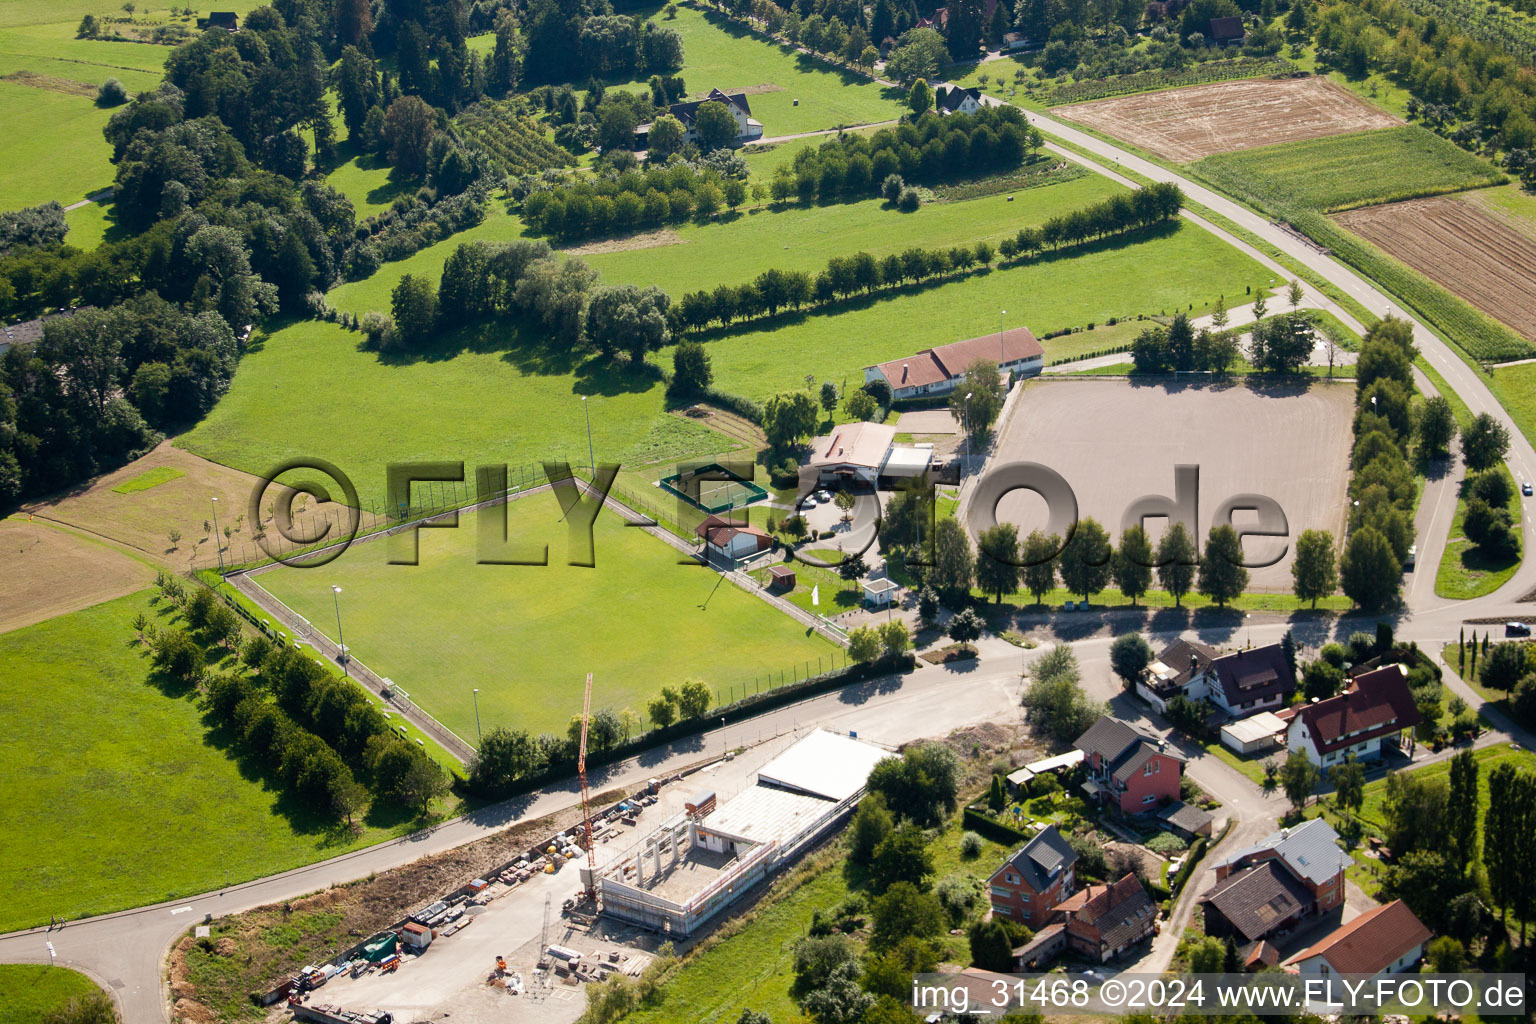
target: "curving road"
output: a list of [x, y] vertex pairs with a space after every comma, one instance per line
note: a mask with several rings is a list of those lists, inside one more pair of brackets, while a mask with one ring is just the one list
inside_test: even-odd
[[[48, 962], [47, 942], [53, 942], [60, 965], [83, 970], [107, 987], [131, 1022], [168, 1020], [163, 965], [170, 943], [206, 914], [217, 916], [300, 895], [468, 843], [509, 825], [576, 805], [574, 784], [492, 807], [425, 832], [278, 875], [186, 899], [81, 921], [53, 933], [37, 928], [0, 937], [0, 962]], [[959, 669], [925, 667], [899, 680], [876, 680], [813, 699], [607, 769], [598, 786], [633, 785], [659, 773], [674, 771], [712, 751], [782, 735], [813, 722], [848, 729], [891, 743], [948, 732], [962, 726], [1017, 717], [1021, 652], [998, 639], [983, 643], [982, 658]], [[1536, 481], [1536, 453], [1480, 378], [1434, 334], [1347, 267], [1309, 247], [1246, 208], [1168, 170], [1044, 115], [1024, 112], [1042, 130], [1149, 179], [1177, 183], [1190, 198], [1238, 224], [1334, 284], [1375, 314], [1409, 318], [1420, 351], [1475, 413], [1489, 412], [1511, 429], [1509, 464], [1518, 478]], [[1527, 558], [1513, 578], [1495, 594], [1463, 603], [1433, 596], [1433, 574], [1456, 501], [1450, 472], [1427, 486], [1417, 522], [1422, 573], [1409, 578], [1397, 634], [1429, 646], [1455, 639], [1465, 618], [1504, 618], [1531, 611], [1517, 599], [1536, 586], [1536, 558]], [[1197, 780], [1224, 799], [1238, 821], [1238, 836], [1261, 835], [1271, 829], [1272, 809], [1240, 775], [1215, 758], [1196, 757], [1189, 770]], [[1107, 670], [1107, 636], [1126, 628], [1145, 628], [1144, 612], [1137, 610], [1058, 624], [1076, 629], [1084, 677], [1100, 697], [1118, 692]], [[1236, 618], [1194, 628], [1211, 643], [1271, 642], [1291, 624], [1276, 616], [1250, 625]], [[1302, 620], [1293, 625], [1302, 643], [1313, 644], [1350, 631], [1357, 623], [1347, 619], [1336, 622]], [[1186, 217], [1286, 277], [1285, 269], [1220, 227], [1186, 211]], [[1516, 739], [1529, 745], [1531, 737], [1497, 712], [1483, 710], [1498, 728], [1480, 743]], [[1061, 154], [1126, 185], [1129, 179], [1067, 150], [1054, 147]], [[1482, 701], [1449, 672], [1447, 684], [1476, 708]], [[1529, 512], [1521, 524], [1528, 552], [1533, 534]], [[1352, 326], [1353, 318], [1330, 302], [1324, 306]]]

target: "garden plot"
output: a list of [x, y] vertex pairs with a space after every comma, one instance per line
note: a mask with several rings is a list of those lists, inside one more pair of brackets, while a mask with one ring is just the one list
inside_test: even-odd
[[1232, 81], [1103, 100], [1054, 108], [1053, 113], [1178, 162], [1194, 161], [1210, 154], [1397, 125], [1399, 120], [1373, 108], [1324, 78]]
[[1520, 232], [1469, 203], [1450, 197], [1437, 197], [1359, 209], [1336, 215], [1337, 222], [1512, 328], [1529, 340], [1536, 340], [1536, 239]]

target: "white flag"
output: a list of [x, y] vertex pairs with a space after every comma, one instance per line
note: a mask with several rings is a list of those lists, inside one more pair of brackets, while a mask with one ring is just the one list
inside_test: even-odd
[[819, 585], [814, 585], [811, 597], [811, 599], [813, 606], [819, 606]]

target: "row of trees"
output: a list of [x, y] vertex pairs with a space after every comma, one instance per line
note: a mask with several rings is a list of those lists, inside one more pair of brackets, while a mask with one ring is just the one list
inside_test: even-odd
[[1407, 460], [1413, 435], [1410, 400], [1413, 390], [1411, 364], [1416, 352], [1408, 323], [1390, 318], [1378, 322], [1365, 336], [1357, 365], [1356, 409], [1349, 493], [1351, 500], [1350, 533], [1339, 567], [1344, 592], [1365, 609], [1381, 608], [1397, 598], [1403, 567], [1414, 538], [1412, 515], [1418, 484]]
[[[1167, 327], [1156, 326], [1143, 330], [1132, 345], [1132, 358], [1138, 372], [1197, 371], [1224, 373], [1242, 356], [1240, 341], [1242, 331], [1228, 329], [1229, 316], [1223, 300], [1219, 300], [1212, 314], [1212, 328], [1195, 331], [1185, 312], [1178, 312]], [[1248, 362], [1258, 372], [1286, 375], [1298, 373], [1307, 362], [1313, 350], [1316, 337], [1311, 317], [1297, 310], [1302, 298], [1301, 285], [1293, 280], [1290, 289], [1292, 312], [1267, 318], [1266, 299], [1261, 295], [1254, 304], [1255, 321], [1249, 329]]]
[[[299, 802], [321, 816], [341, 815], [351, 821], [368, 803], [369, 795], [413, 807], [424, 814], [434, 799], [448, 791], [448, 776], [422, 750], [397, 735], [379, 710], [356, 685], [337, 677], [300, 652], [273, 644], [261, 635], [243, 641], [238, 617], [206, 588], [196, 585], [189, 594], [175, 578], [162, 574], [157, 582], [163, 597], [179, 606], [188, 629], [158, 629], [140, 617], [134, 627], [150, 648], [155, 669], [179, 681], [202, 688], [202, 705], [212, 721], [228, 728]], [[230, 673], [208, 676], [205, 646], [211, 643], [240, 653], [240, 666]]]
[[931, 111], [893, 128], [884, 128], [871, 135], [844, 132], [813, 148], [802, 149], [791, 164], [780, 168], [770, 184], [771, 195], [778, 201], [795, 196], [804, 201], [816, 199], [826, 203], [842, 197], [863, 198], [883, 193], [887, 179], [894, 174], [909, 182], [932, 184], [951, 179], [984, 176], [1013, 170], [1042, 145], [1042, 137], [1015, 107], [988, 107], [968, 115], [939, 116]]
[[988, 268], [1000, 253], [1009, 261], [1027, 260], [1042, 252], [1141, 228], [1176, 218], [1184, 198], [1176, 186], [1153, 185], [1130, 196], [1120, 195], [1064, 216], [1054, 216], [1039, 227], [1022, 228], [1016, 236], [1004, 239], [996, 252], [987, 241], [941, 249], [911, 248], [879, 258], [865, 252], [830, 259], [825, 270], [813, 276], [805, 271], [769, 269], [742, 286], [721, 285], [712, 290], [687, 293], [678, 302], [678, 328], [699, 332], [715, 324], [727, 328], [734, 322], [774, 316], [784, 310], [797, 311], [887, 289], [923, 283], [934, 278]]
[[522, 216], [532, 230], [567, 241], [683, 222], [695, 216], [705, 220], [726, 207], [735, 208], [745, 201], [749, 192], [742, 176], [724, 175], [711, 168], [681, 162], [611, 176], [581, 179], [541, 188], [528, 194], [522, 204]]

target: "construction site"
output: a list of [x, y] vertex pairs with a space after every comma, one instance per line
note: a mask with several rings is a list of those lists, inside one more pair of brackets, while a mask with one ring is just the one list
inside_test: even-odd
[[843, 734], [816, 730], [721, 758], [689, 773], [656, 778], [642, 792], [603, 808], [587, 807], [582, 825], [545, 838], [514, 860], [449, 892], [429, 897], [403, 920], [322, 964], [310, 965], [267, 995], [268, 1003], [286, 1002], [295, 1019], [332, 1024], [373, 1024], [440, 1019], [568, 1024], [586, 1009], [585, 984], [617, 973], [638, 976], [667, 942], [681, 953], [731, 908], [749, 905], [765, 881], [829, 834], [856, 807], [871, 768], [891, 751]]

